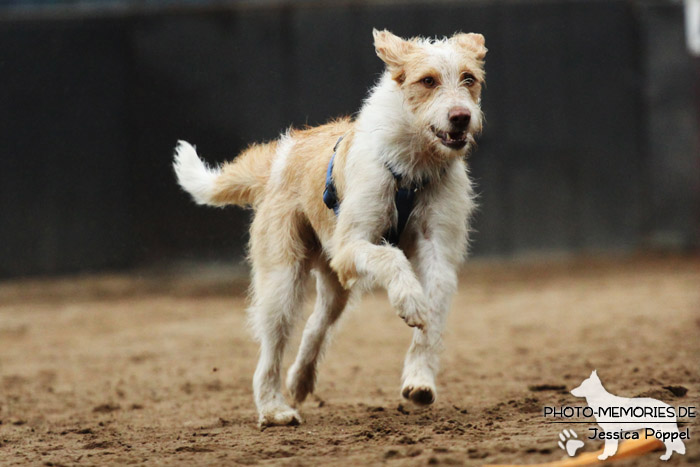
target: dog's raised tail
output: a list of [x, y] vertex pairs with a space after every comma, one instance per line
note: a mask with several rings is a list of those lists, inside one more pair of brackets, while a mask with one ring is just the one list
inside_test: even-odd
[[193, 197], [194, 201], [199, 204], [219, 207], [232, 204], [244, 206], [252, 204], [262, 193], [269, 174], [269, 163], [261, 158], [245, 152], [238, 157], [232, 162], [219, 167], [210, 167], [200, 159], [194, 147], [185, 141], [179, 141], [175, 150], [173, 166], [180, 186]]

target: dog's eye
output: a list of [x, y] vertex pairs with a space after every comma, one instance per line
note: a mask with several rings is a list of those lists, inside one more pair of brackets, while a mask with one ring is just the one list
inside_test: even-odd
[[433, 77], [429, 76], [428, 76], [421, 79], [421, 83], [425, 86], [429, 88], [431, 88], [435, 86], [436, 85], [436, 81]]
[[475, 83], [476, 85], [476, 78], [472, 75], [468, 73], [464, 73], [462, 76], [462, 82], [465, 86], [470, 87], [472, 87]]

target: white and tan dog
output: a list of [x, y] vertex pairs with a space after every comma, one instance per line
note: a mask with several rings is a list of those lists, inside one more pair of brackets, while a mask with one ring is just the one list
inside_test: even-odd
[[[248, 314], [261, 349], [253, 384], [260, 426], [296, 424], [302, 421], [297, 411], [287, 404], [281, 391], [281, 362], [287, 339], [300, 312], [305, 282], [311, 269], [315, 272], [317, 292], [316, 306], [306, 325], [297, 357], [287, 374], [287, 386], [296, 407], [314, 390], [316, 368], [329, 330], [348, 303], [351, 294], [376, 285], [386, 288], [390, 302], [404, 321], [416, 330], [405, 361], [401, 395], [419, 404], [433, 403], [442, 331], [457, 282], [457, 270], [466, 254], [469, 218], [474, 208], [474, 196], [464, 160], [482, 126], [480, 95], [484, 79], [483, 62], [486, 52], [483, 35], [462, 33], [440, 40], [416, 38], [404, 40], [387, 31], [373, 31], [376, 53], [386, 64], [385, 72], [368, 97], [356, 119], [343, 118], [319, 127], [288, 131], [274, 142], [253, 145], [231, 162], [213, 170], [202, 162], [191, 145], [181, 141], [176, 149], [174, 166], [179, 183], [200, 204], [222, 206], [231, 204], [252, 206], [256, 214], [251, 227], [252, 303]], [[399, 224], [397, 192], [415, 194], [400, 240], [390, 245], [385, 235]], [[337, 197], [336, 211], [323, 202], [327, 186], [327, 171]], [[333, 149], [340, 137], [331, 166]]]

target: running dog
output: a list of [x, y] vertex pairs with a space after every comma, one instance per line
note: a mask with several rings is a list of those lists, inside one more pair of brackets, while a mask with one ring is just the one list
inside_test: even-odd
[[[236, 205], [253, 207], [249, 254], [252, 265], [252, 292], [249, 320], [262, 349], [252, 383], [261, 426], [298, 424], [302, 420], [296, 408], [314, 389], [317, 365], [329, 331], [352, 297], [373, 286], [385, 287], [391, 304], [414, 333], [405, 361], [401, 395], [417, 404], [430, 405], [436, 397], [435, 381], [442, 333], [451, 300], [457, 286], [457, 271], [466, 254], [469, 220], [475, 205], [473, 188], [467, 173], [466, 157], [482, 127], [481, 90], [484, 83], [484, 36], [464, 32], [444, 39], [402, 39], [385, 30], [373, 30], [375, 51], [387, 68], [364, 103], [356, 119], [342, 118], [318, 127], [287, 131], [276, 141], [251, 146], [231, 162], [217, 168], [207, 167], [190, 144], [180, 141], [175, 151], [174, 167], [179, 184], [199, 204], [215, 206]], [[281, 362], [287, 339], [300, 312], [305, 280], [313, 269], [317, 293], [315, 308], [306, 325], [296, 360], [288, 371], [286, 382], [293, 404], [288, 405], [281, 391]]]
[[682, 440], [683, 434], [679, 432], [673, 407], [661, 401], [650, 398], [627, 398], [616, 396], [607, 392], [594, 369], [589, 378], [581, 383], [578, 387], [571, 390], [572, 396], [585, 398], [588, 405], [593, 411], [596, 420], [599, 424], [605, 440], [603, 453], [598, 456], [598, 460], [604, 460], [616, 453], [619, 439], [623, 438], [623, 432], [635, 430], [644, 430], [645, 435], [652, 434], [664, 442], [667, 451], [659, 458], [664, 461], [669, 459], [674, 451], [685, 455], [685, 446]]

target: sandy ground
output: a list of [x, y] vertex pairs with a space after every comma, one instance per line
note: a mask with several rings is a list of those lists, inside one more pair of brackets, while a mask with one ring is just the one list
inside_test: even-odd
[[[464, 271], [451, 314], [436, 404], [424, 410], [401, 402], [399, 394], [401, 364], [411, 333], [390, 308], [382, 291], [366, 297], [357, 309], [346, 315], [322, 366], [316, 395], [302, 407], [303, 426], [257, 430], [250, 383], [258, 351], [245, 328], [245, 282], [218, 273], [116, 275], [0, 283], [0, 464], [69, 465], [179, 464], [390, 465], [537, 463], [559, 459], [565, 454], [556, 446], [557, 434], [563, 427], [574, 428], [584, 437], [592, 424], [561, 425], [543, 417], [542, 406], [583, 404], [566, 391], [578, 385], [596, 367], [608, 390], [621, 396], [651, 395], [674, 405], [700, 405], [700, 258], [665, 258], [581, 260], [540, 263], [472, 263]], [[689, 420], [691, 436], [685, 457], [675, 454], [667, 465], [700, 463], [700, 422]], [[620, 461], [618, 465], [660, 465], [657, 452], [635, 460]], [[678, 397], [662, 387], [672, 385], [688, 388], [686, 396]], [[585, 452], [600, 448], [601, 441], [586, 441]], [[532, 390], [538, 385], [555, 385], [566, 389]]]

